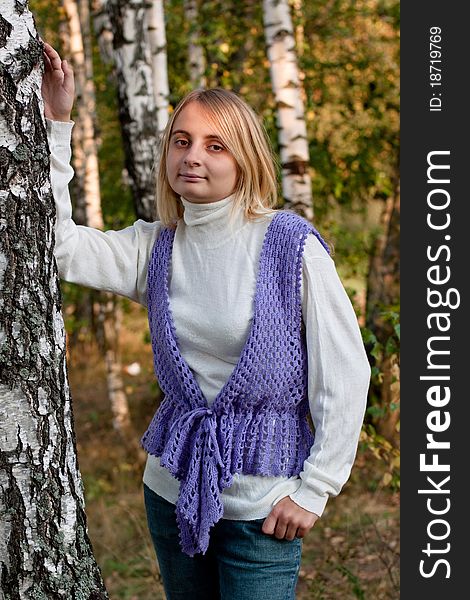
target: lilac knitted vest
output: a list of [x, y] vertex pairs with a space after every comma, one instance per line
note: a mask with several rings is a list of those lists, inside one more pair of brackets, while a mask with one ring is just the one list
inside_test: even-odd
[[327, 247], [314, 227], [306, 220], [292, 212], [278, 211], [271, 220], [263, 242], [256, 285], [252, 325], [240, 358], [231, 375], [210, 408], [192, 372], [180, 353], [169, 304], [168, 278], [175, 231], [167, 228], [162, 230], [155, 243], [149, 264], [148, 279], [148, 310], [156, 376], [165, 397], [142, 439], [142, 446], [151, 454], [160, 457], [160, 462], [181, 482], [176, 512], [182, 550], [190, 556], [208, 549], [210, 528], [223, 516], [221, 491], [231, 485], [234, 473], [273, 476], [291, 476], [300, 472], [313, 444], [313, 436], [306, 420], [308, 411], [306, 346], [302, 325], [300, 288], [302, 257], [305, 240], [309, 233], [315, 234], [328, 252]]

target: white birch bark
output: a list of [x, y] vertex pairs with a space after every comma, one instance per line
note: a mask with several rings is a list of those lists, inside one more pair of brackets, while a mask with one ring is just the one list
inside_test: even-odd
[[309, 155], [304, 106], [301, 90], [291, 15], [288, 0], [263, 0], [263, 15], [265, 35], [272, 85], [277, 107], [277, 121], [279, 132], [279, 141], [282, 170], [282, 189], [286, 208], [291, 208], [309, 220], [313, 219], [313, 207], [309, 166]]
[[169, 88], [167, 58], [167, 48], [163, 4], [163, 0], [150, 0], [150, 4], [147, 10], [147, 29], [151, 55], [152, 67], [152, 79], [157, 113], [158, 131], [161, 134], [167, 123], [169, 115]]
[[49, 178], [49, 157], [40, 90], [42, 73], [42, 50], [26, 0], [0, 0], [0, 105], [3, 113], [0, 123], [0, 324], [0, 575], [2, 600], [24, 600], [34, 598], [108, 598], [87, 534], [82, 483], [77, 464], [72, 410], [65, 361], [65, 337], [60, 307], [59, 282], [53, 256], [54, 230], [54, 206]]
[[205, 77], [206, 65], [206, 61], [201, 42], [201, 34], [198, 22], [198, 11], [197, 0], [184, 0], [184, 10], [185, 18], [189, 26], [188, 50], [189, 62], [189, 71], [191, 86], [194, 89], [207, 87], [207, 78]]

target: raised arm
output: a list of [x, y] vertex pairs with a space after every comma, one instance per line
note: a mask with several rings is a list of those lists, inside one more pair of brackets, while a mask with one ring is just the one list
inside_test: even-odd
[[157, 222], [150, 224], [140, 220], [124, 230], [103, 232], [89, 227], [77, 226], [72, 218], [72, 210], [68, 186], [73, 176], [73, 170], [70, 164], [71, 152], [70, 140], [73, 123], [70, 118], [74, 94], [73, 72], [66, 62], [61, 60], [57, 52], [46, 43], [44, 47], [45, 70], [42, 87], [49, 145], [51, 154], [51, 183], [57, 211], [55, 253], [60, 275], [65, 280], [97, 289], [109, 291], [128, 297], [145, 305], [148, 260], [154, 241], [160, 230], [161, 224]]

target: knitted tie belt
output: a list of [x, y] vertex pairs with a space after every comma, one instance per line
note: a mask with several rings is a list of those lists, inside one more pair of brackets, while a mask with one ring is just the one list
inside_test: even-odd
[[191, 556], [200, 552], [205, 553], [209, 544], [209, 529], [223, 516], [223, 506], [221, 498], [221, 483], [225, 470], [216, 434], [216, 414], [208, 407], [198, 407], [181, 415], [172, 425], [167, 443], [161, 458], [161, 464], [181, 481], [180, 489], [176, 507], [176, 516], [180, 533], [181, 546], [184, 552]]

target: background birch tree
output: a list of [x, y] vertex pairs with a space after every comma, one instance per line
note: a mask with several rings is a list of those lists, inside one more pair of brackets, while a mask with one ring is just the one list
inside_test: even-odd
[[65, 18], [63, 25], [61, 37], [65, 55], [69, 56], [73, 66], [76, 90], [76, 112], [77, 116], [73, 130], [73, 163], [75, 174], [74, 185], [76, 204], [74, 215], [75, 220], [81, 224], [102, 228], [102, 219], [98, 159], [95, 129], [96, 108], [89, 24], [89, 12], [88, 1], [62, 0]]
[[152, 81], [157, 114], [158, 134], [162, 133], [168, 121], [169, 101], [169, 89], [167, 59], [167, 50], [165, 26], [163, 0], [151, 0], [147, 10], [147, 34], [150, 48], [152, 69]]
[[65, 361], [65, 338], [60, 308], [59, 283], [53, 255], [54, 206], [49, 179], [49, 155], [42, 112], [41, 87], [42, 46], [38, 40], [33, 19], [26, 3], [19, 0], [0, 0], [0, 101], [1, 111], [0, 144], [0, 221], [1, 225], [0, 254], [1, 311], [0, 352], [0, 573], [2, 600], [20, 600], [34, 598], [71, 598], [104, 599], [108, 597], [88, 538], [81, 479], [77, 463], [72, 411]]
[[[101, 204], [97, 146], [95, 129], [96, 105], [91, 48], [88, 1], [75, 3], [75, 0], [62, 0], [67, 22], [66, 35], [63, 43], [66, 54], [70, 55], [75, 74], [76, 96], [75, 106], [77, 115], [73, 132], [73, 161], [75, 173], [74, 188], [74, 214], [82, 214], [82, 220], [80, 224], [103, 230], [104, 226]], [[140, 448], [137, 434], [133, 429], [123, 380], [119, 336], [122, 313], [119, 301], [113, 294], [90, 291], [85, 294], [89, 306], [94, 313], [93, 321], [95, 336], [106, 366], [106, 379], [108, 396], [113, 417], [113, 425], [131, 452], [143, 460], [143, 453]]]
[[189, 28], [188, 43], [188, 51], [189, 77], [192, 89], [207, 88], [207, 80], [205, 75], [206, 67], [206, 61], [202, 44], [201, 34], [201, 30], [199, 26], [199, 13], [197, 0], [184, 0], [184, 12], [186, 21]]
[[286, 208], [291, 208], [309, 220], [313, 219], [312, 185], [309, 170], [309, 154], [304, 106], [298, 68], [293, 27], [288, 0], [263, 0], [263, 15], [266, 44], [273, 90], [276, 104], [280, 157], [282, 172], [282, 191]]
[[154, 94], [151, 54], [147, 34], [147, 9], [145, 4], [139, 1], [113, 0], [104, 0], [103, 7], [108, 13], [112, 29], [115, 72], [117, 83], [119, 112], [125, 155], [125, 162], [137, 217], [149, 221], [156, 220], [154, 171], [153, 170], [158, 139], [158, 126], [157, 109]]

